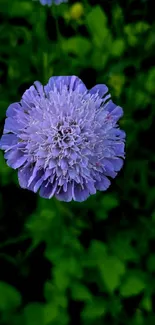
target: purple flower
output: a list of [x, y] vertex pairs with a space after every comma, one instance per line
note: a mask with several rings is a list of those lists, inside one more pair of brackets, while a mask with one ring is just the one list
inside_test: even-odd
[[49, 5], [49, 6], [53, 4], [59, 5], [59, 4], [63, 2], [67, 2], [67, 0], [40, 0], [40, 3], [43, 5]]
[[50, 198], [54, 196], [58, 199], [64, 201], [85, 201], [91, 194], [95, 194], [96, 190], [105, 191], [111, 183], [109, 178], [114, 178], [123, 165], [125, 132], [119, 129], [117, 122], [123, 114], [122, 108], [114, 104], [110, 98], [106, 85], [99, 84], [89, 90], [79, 78], [75, 76], [67, 76], [63, 77], [51, 77], [44, 88], [41, 83], [37, 81], [24, 93], [20, 102], [11, 104], [8, 108], [6, 114], [7, 116], [4, 127], [4, 133], [0, 142], [0, 148], [5, 150], [5, 157], [8, 165], [14, 169], [18, 169], [18, 178], [21, 187], [35, 192], [39, 191], [40, 196], [46, 198]]

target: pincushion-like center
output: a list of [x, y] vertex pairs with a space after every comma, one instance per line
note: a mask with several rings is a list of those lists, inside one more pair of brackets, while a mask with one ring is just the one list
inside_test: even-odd
[[23, 130], [22, 135], [20, 133], [20, 139], [25, 138], [26, 142], [27, 142], [25, 147], [24, 152], [28, 154], [30, 160], [36, 161], [38, 165], [44, 168], [57, 168], [56, 166], [62, 167], [60, 169], [68, 168], [68, 166], [72, 166], [76, 163], [81, 163], [81, 166], [87, 166], [90, 154], [92, 155], [95, 146], [98, 141], [98, 137], [96, 133], [97, 128], [96, 113], [101, 101], [97, 94], [93, 95], [86, 92], [81, 94], [79, 91], [68, 91], [67, 87], [63, 86], [59, 92], [56, 87], [48, 93], [47, 97], [38, 99], [35, 103], [35, 110], [33, 106], [29, 115], [28, 124]]

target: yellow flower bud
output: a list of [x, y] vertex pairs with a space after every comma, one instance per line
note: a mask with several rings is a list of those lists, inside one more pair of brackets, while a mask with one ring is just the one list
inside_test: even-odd
[[78, 2], [74, 4], [73, 4], [70, 9], [70, 18], [74, 20], [77, 20], [81, 18], [81, 17], [84, 13], [84, 8], [82, 4], [83, 3]]

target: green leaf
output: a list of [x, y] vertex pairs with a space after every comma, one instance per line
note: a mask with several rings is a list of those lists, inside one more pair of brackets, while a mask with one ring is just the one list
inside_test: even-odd
[[119, 296], [114, 295], [108, 300], [107, 304], [107, 308], [114, 317], [121, 312], [122, 308], [122, 303]]
[[36, 245], [46, 238], [47, 240], [51, 227], [52, 229], [52, 223], [55, 216], [55, 211], [54, 211], [47, 209], [41, 209], [43, 210], [39, 211], [39, 216], [38, 213], [35, 214], [30, 217], [25, 226], [30, 233]]
[[118, 235], [117, 236], [113, 238], [113, 240], [111, 243], [110, 242], [112, 250], [114, 256], [115, 255], [121, 259], [121, 260], [126, 261], [130, 261], [135, 262], [139, 260], [138, 252], [132, 247], [131, 242], [130, 232], [125, 232], [127, 233], [118, 233]]
[[107, 42], [111, 41], [111, 36], [109, 31], [107, 28], [107, 18], [100, 6], [96, 6], [92, 8], [92, 9], [88, 14], [86, 17], [86, 24], [93, 38], [93, 39], [97, 46], [101, 47], [104, 43], [105, 46], [107, 46]]
[[138, 40], [138, 38], [135, 34], [134, 27], [131, 25], [129, 24], [124, 27], [124, 31], [127, 37], [127, 40], [130, 46], [135, 46], [137, 44]]
[[59, 262], [61, 258], [62, 257], [64, 252], [64, 248], [62, 246], [60, 247], [55, 247], [54, 250], [52, 249], [51, 245], [48, 245], [46, 249], [45, 254], [46, 258], [53, 263], [56, 263], [57, 261]]
[[51, 281], [47, 281], [44, 286], [44, 296], [46, 300], [51, 301], [53, 297], [54, 286], [52, 282], [51, 284]]
[[142, 292], [146, 285], [143, 279], [142, 278], [135, 275], [131, 275], [127, 277], [125, 281], [121, 286], [120, 288], [120, 292], [122, 296], [127, 297], [135, 295], [137, 295]]
[[77, 37], [72, 37], [68, 39], [64, 40], [63, 39], [62, 47], [64, 51], [70, 53], [70, 52], [77, 55], [78, 56], [84, 56], [90, 51], [91, 47], [91, 43], [85, 38], [81, 36], [75, 36]]
[[17, 289], [10, 285], [4, 282], [0, 282], [0, 310], [14, 309], [18, 307], [21, 303], [21, 296]]
[[39, 303], [32, 303], [28, 305], [27, 305], [24, 309], [23, 315], [24, 314], [25, 325], [45, 325], [44, 318], [44, 305]]
[[[56, 305], [52, 302], [47, 304], [46, 304], [44, 308], [44, 324], [46, 325], [50, 325], [54, 320], [55, 322], [55, 320], [59, 314], [59, 311]], [[35, 325], [39, 325], [38, 324], [40, 325], [41, 324], [39, 323]]]
[[106, 310], [106, 304], [104, 300], [103, 299], [95, 298], [97, 299], [93, 298], [95, 299], [90, 303], [86, 304], [82, 312], [82, 317], [84, 321], [89, 320], [93, 321], [103, 316]]
[[124, 275], [125, 271], [125, 266], [123, 262], [119, 260], [116, 256], [105, 256], [99, 266], [101, 276], [104, 282], [106, 287], [107, 287], [108, 291], [112, 292], [119, 286], [121, 279], [122, 275]]
[[113, 9], [112, 12], [113, 19], [113, 23], [116, 29], [120, 28], [122, 26], [124, 18], [123, 11], [121, 7], [117, 4], [111, 9]]
[[152, 300], [150, 296], [144, 296], [143, 301], [142, 299], [141, 305], [145, 310], [149, 312], [152, 311]]
[[102, 205], [106, 211], [108, 211], [118, 206], [119, 205], [119, 201], [118, 200], [114, 195], [108, 194], [106, 195], [105, 195], [102, 201]]
[[44, 290], [44, 295], [45, 299], [49, 302], [55, 303], [55, 305], [57, 305], [63, 308], [66, 308], [67, 306], [67, 297], [64, 290], [64, 292], [63, 292], [61, 287], [61, 290], [57, 288], [57, 286], [53, 284], [53, 280], [52, 282], [50, 282], [49, 281], [45, 283]]
[[145, 93], [141, 90], [138, 91], [137, 89], [135, 100], [135, 108], [143, 109], [148, 105], [149, 101], [149, 97], [147, 93], [145, 91]]
[[53, 271], [54, 281], [55, 284], [60, 291], [61, 291], [65, 290], [68, 286], [71, 278], [72, 276], [75, 278], [81, 278], [82, 276], [82, 269], [80, 263], [73, 257], [64, 258], [61, 258], [61, 262], [57, 262], [57, 264]]
[[100, 220], [104, 220], [108, 218], [108, 211], [118, 206], [119, 204], [119, 203], [118, 199], [114, 196], [110, 194], [108, 194], [104, 196], [102, 200], [100, 205], [98, 205], [98, 210], [96, 211], [97, 219]]
[[136, 23], [134, 27], [137, 34], [140, 34], [145, 32], [149, 30], [150, 29], [150, 25], [144, 21], [140, 21]]
[[144, 325], [144, 321], [143, 323], [144, 320], [142, 311], [139, 309], [137, 309], [133, 318], [132, 323], [134, 325]]
[[75, 300], [86, 301], [90, 301], [92, 300], [92, 296], [88, 289], [87, 288], [87, 287], [79, 283], [73, 283], [72, 287], [71, 288], [72, 294], [72, 298]]
[[118, 39], [114, 41], [113, 42], [112, 51], [112, 55], [116, 57], [119, 57], [123, 55], [125, 48], [125, 43], [123, 39]]
[[[14, 2], [8, 4], [11, 6], [9, 11], [8, 14], [8, 15], [12, 17], [16, 16], [14, 17], [20, 16], [18, 17], [26, 16], [30, 16], [28, 15], [32, 14], [32, 10], [33, 10], [32, 4], [31, 2], [23, 1], [18, 2], [14, 1]], [[2, 1], [6, 2], [6, 8], [4, 7], [7, 11], [8, 8], [7, 3], [8, 2], [4, 0]]]
[[87, 257], [86, 255], [87, 265], [92, 266], [96, 266], [96, 264], [97, 264], [101, 265], [100, 264], [102, 261], [106, 253], [106, 248], [105, 244], [100, 241], [96, 240], [92, 240], [89, 249]]
[[70, 280], [68, 274], [65, 273], [63, 269], [59, 268], [60, 266], [61, 268], [60, 264], [59, 267], [55, 269], [54, 273], [53, 271], [54, 275], [54, 282], [58, 290], [62, 291], [66, 290], [67, 286], [68, 287]]

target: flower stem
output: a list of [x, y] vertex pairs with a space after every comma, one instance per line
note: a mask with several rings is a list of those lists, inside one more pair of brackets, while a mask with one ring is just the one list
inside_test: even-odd
[[0, 245], [0, 249], [10, 245], [19, 243], [19, 242], [27, 240], [25, 239], [30, 239], [30, 236], [25, 234], [26, 235], [19, 236], [21, 237], [13, 238], [9, 239], [4, 242], [3, 241]]

